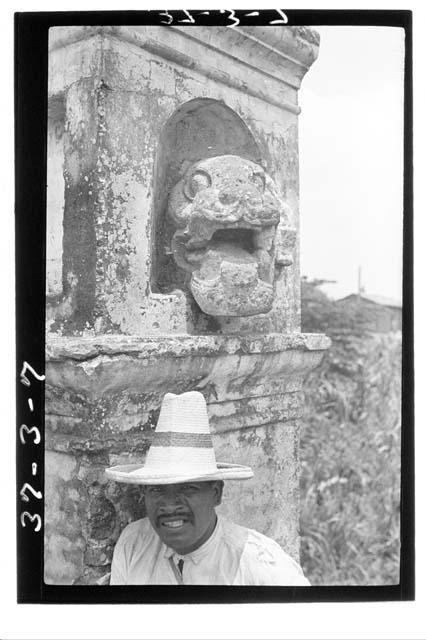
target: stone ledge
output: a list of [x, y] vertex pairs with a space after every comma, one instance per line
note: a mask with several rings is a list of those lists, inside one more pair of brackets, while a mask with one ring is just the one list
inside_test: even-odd
[[331, 346], [331, 340], [323, 334], [299, 333], [288, 334], [249, 335], [245, 336], [187, 335], [142, 337], [138, 336], [113, 335], [68, 337], [48, 335], [46, 341], [46, 362], [52, 362], [70, 359], [80, 361], [92, 359], [101, 356], [127, 355], [142, 358], [169, 356], [180, 358], [191, 356], [213, 357], [219, 355], [236, 355], [270, 353], [277, 353], [285, 351], [325, 351]]
[[165, 390], [180, 392], [191, 389], [205, 389], [211, 386], [213, 395], [218, 401], [247, 396], [268, 395], [272, 389], [284, 391], [288, 388], [299, 389], [304, 376], [319, 364], [331, 341], [324, 335], [296, 333], [243, 336], [172, 336], [143, 338], [134, 336], [110, 335], [81, 338], [49, 337], [46, 350], [46, 381], [48, 385], [95, 398], [104, 397], [116, 392], [164, 394]]
[[[242, 73], [232, 73], [233, 67], [242, 65], [251, 69], [251, 73], [260, 74], [278, 83], [282, 83], [289, 88], [298, 89], [305, 74], [318, 56], [318, 34], [305, 27], [241, 27], [233, 29], [226, 27], [202, 27], [141, 25], [137, 26], [56, 27], [49, 30], [49, 48], [51, 52], [84, 41], [88, 41], [97, 36], [103, 39], [120, 41], [164, 58], [170, 60], [181, 66], [197, 70], [208, 77], [213, 76], [218, 81], [233, 86]], [[284, 101], [281, 95], [277, 105], [298, 114], [300, 110], [296, 103]], [[209, 56], [216, 64], [206, 66], [203, 62], [205, 49], [209, 49]], [[251, 92], [253, 83], [243, 84], [237, 82], [236, 88]], [[260, 99], [268, 99], [261, 91]], [[275, 103], [271, 94], [269, 100]]]

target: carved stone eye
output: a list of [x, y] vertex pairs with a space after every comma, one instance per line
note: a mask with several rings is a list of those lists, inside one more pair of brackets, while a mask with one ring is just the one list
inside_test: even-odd
[[265, 180], [263, 175], [258, 173], [259, 174], [253, 174], [251, 179], [252, 181], [256, 186], [259, 190], [260, 192], [264, 192], [265, 188]]
[[185, 181], [183, 189], [186, 196], [189, 200], [193, 200], [195, 196], [198, 192], [211, 186], [211, 178], [207, 173], [203, 171], [197, 170]]

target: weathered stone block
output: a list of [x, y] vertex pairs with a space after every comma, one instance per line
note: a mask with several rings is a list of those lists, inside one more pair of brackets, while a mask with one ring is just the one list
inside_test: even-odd
[[297, 92], [303, 77], [319, 51], [316, 34], [300, 27], [240, 28], [110, 27], [55, 28], [50, 30], [49, 97], [50, 108], [48, 229], [49, 239], [46, 375], [46, 540], [45, 575], [48, 582], [64, 584], [92, 584], [107, 573], [114, 545], [125, 524], [145, 515], [140, 488], [106, 481], [104, 467], [144, 461], [164, 393], [199, 389], [206, 397], [218, 458], [253, 466], [255, 480], [226, 485], [223, 511], [233, 519], [271, 535], [296, 558], [298, 553], [298, 433], [302, 408], [301, 384], [306, 373], [318, 364], [329, 342], [322, 335], [300, 334], [298, 183]]
[[272, 422], [263, 426], [230, 433], [216, 435], [214, 441], [217, 460], [225, 460], [231, 449], [238, 452], [238, 460], [256, 470], [254, 478], [243, 482], [230, 482], [226, 484], [223, 503], [220, 509], [225, 516], [232, 520], [253, 528], [273, 538], [298, 560], [298, 522], [299, 476], [298, 448], [300, 423], [292, 420], [284, 423]]

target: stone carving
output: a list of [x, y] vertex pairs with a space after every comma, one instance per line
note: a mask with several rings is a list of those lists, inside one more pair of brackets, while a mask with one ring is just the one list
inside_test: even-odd
[[187, 168], [184, 176], [172, 189], [169, 200], [168, 215], [176, 228], [171, 243], [171, 250], [177, 265], [190, 274], [190, 290], [197, 303], [206, 314], [217, 316], [248, 316], [268, 312], [273, 305], [276, 268], [292, 264], [296, 231], [289, 226], [288, 208], [280, 198], [272, 180], [258, 164], [234, 155], [223, 155], [199, 161]]

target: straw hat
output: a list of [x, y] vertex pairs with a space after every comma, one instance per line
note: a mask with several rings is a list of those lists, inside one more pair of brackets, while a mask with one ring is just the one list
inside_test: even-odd
[[179, 395], [168, 393], [164, 396], [157, 425], [151, 446], [148, 451], [144, 465], [135, 464], [115, 466], [106, 470], [106, 475], [114, 481], [137, 484], [172, 484], [191, 481], [226, 480], [248, 479], [252, 477], [253, 473], [250, 467], [226, 463], [217, 463], [210, 433], [206, 402], [202, 394], [196, 390]]

